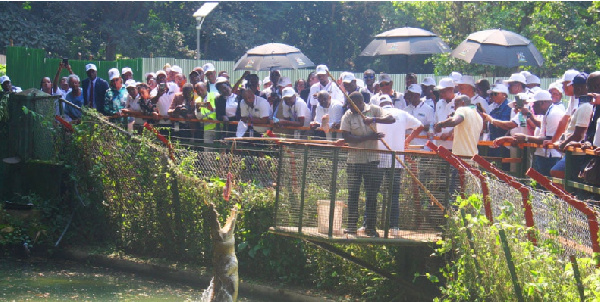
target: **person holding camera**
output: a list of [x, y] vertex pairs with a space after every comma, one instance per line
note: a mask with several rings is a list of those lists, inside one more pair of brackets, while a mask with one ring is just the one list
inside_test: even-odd
[[104, 103], [104, 114], [111, 117], [110, 121], [116, 123], [125, 123], [127, 119], [122, 119], [121, 109], [124, 109], [127, 101], [128, 95], [127, 90], [123, 86], [123, 82], [118, 69], [112, 67], [109, 71], [110, 88], [106, 91]]

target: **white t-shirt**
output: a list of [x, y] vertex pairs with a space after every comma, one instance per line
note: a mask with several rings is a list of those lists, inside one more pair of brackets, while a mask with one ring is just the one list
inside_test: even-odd
[[344, 113], [342, 104], [337, 101], [331, 100], [329, 108], [324, 108], [319, 104], [316, 109], [315, 121], [322, 126], [322, 120], [324, 115], [327, 114], [329, 115], [329, 124], [330, 128], [334, 123], [341, 123], [341, 118]]
[[301, 98], [297, 98], [295, 103], [291, 106], [288, 106], [283, 99], [281, 104], [283, 113], [283, 117], [292, 121], [298, 121], [298, 118], [304, 117], [304, 122], [303, 126], [307, 128], [310, 124], [310, 119], [311, 115], [305, 102]]
[[[565, 114], [564, 106], [555, 105], [551, 105], [548, 109], [546, 113], [542, 118], [541, 127], [539, 131], [539, 135], [547, 138], [555, 135], [559, 123], [562, 118]], [[563, 156], [558, 150], [552, 149], [536, 148], [534, 155], [545, 157], [559, 158]]]
[[[435, 123], [435, 114], [434, 109], [427, 104], [422, 102], [415, 107], [411, 104], [406, 107], [405, 111], [407, 112], [416, 118], [424, 125], [431, 125]], [[415, 138], [411, 143], [417, 145], [425, 145], [428, 139], [419, 138]], [[428, 134], [423, 130], [419, 135], [423, 136]], [[410, 131], [407, 131], [407, 134], [410, 134]]]
[[[418, 119], [404, 111], [389, 105], [382, 107], [383, 115], [387, 114], [391, 115], [395, 118], [395, 122], [391, 124], [377, 124], [377, 131], [385, 134], [385, 140], [393, 151], [398, 151], [403, 152], [405, 143], [405, 133], [407, 129], [415, 129], [423, 125]], [[391, 154], [387, 153], [380, 153], [380, 159], [379, 168], [391, 168]], [[378, 149], [387, 150], [381, 141], [378, 141]], [[395, 163], [395, 168], [403, 168], [399, 163]], [[399, 156], [401, 160], [404, 160], [403, 156]]]
[[576, 127], [583, 127], [587, 128], [590, 122], [593, 112], [593, 106], [589, 103], [584, 103], [579, 105], [572, 115], [566, 133], [566, 137], [574, 133]]
[[510, 135], [519, 134], [527, 134], [527, 117], [522, 114], [521, 112], [515, 113], [514, 108], [511, 113], [511, 121], [518, 126], [510, 130]]
[[326, 86], [321, 86], [320, 82], [313, 84], [310, 88], [307, 104], [310, 107], [319, 105], [318, 100], [314, 95], [323, 90], [327, 91], [330, 95], [332, 101], [335, 100], [343, 104], [345, 100], [344, 95], [338, 87], [334, 84], [330, 80]]
[[[449, 118], [452, 113], [454, 113], [455, 109], [454, 101], [447, 102], [446, 100], [440, 99], [437, 103], [436, 107], [435, 116], [435, 122], [437, 123], [445, 120]], [[447, 141], [437, 140], [436, 145], [444, 147], [448, 149], [452, 149], [452, 140], [445, 140]], [[445, 127], [441, 129], [441, 133], [437, 133], [437, 135], [441, 135], [443, 133], [448, 133], [452, 131], [453, 127]]]
[[[160, 115], [163, 116], [168, 116], [168, 111], [174, 98], [176, 93], [179, 93], [179, 86], [172, 82], [167, 83], [168, 91], [159, 97], [159, 99], [156, 105]], [[158, 86], [150, 92], [151, 99], [157, 95]]]
[[[245, 117], [259, 118], [270, 117], [270, 106], [269, 102], [265, 99], [259, 96], [255, 96], [254, 107], [250, 108], [247, 103], [243, 100], [241, 100], [240, 109], [242, 118]], [[263, 133], [269, 129], [266, 127], [259, 127], [253, 126], [254, 130]]]
[[[392, 100], [393, 106], [396, 108], [403, 110], [407, 107], [406, 101], [404, 98], [404, 94], [394, 91], [394, 92], [390, 97]], [[370, 103], [379, 106], [380, 102], [379, 98], [384, 94], [380, 92], [371, 97]]]
[[139, 104], [139, 95], [134, 98], [133, 98], [129, 95], [127, 96], [126, 107], [124, 107], [128, 109], [131, 111], [140, 112], [141, 110], [141, 108]]
[[228, 98], [227, 96], [225, 108], [226, 116], [230, 118], [235, 116], [237, 110], [238, 104], [237, 99], [237, 95], [234, 93], [232, 93]]
[[490, 112], [488, 106], [489, 108], [489, 105], [486, 100], [477, 94], [475, 94], [471, 99], [471, 103], [472, 105], [481, 104], [482, 108], [484, 109], [486, 113], [488, 113]]

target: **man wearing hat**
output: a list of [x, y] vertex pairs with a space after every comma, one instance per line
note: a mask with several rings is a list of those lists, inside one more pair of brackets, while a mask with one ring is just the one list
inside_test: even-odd
[[457, 107], [454, 115], [446, 120], [436, 123], [434, 126], [438, 132], [445, 127], [454, 128], [454, 138], [452, 150], [453, 154], [461, 156], [467, 156], [471, 157], [478, 153], [477, 145], [479, 140], [480, 134], [483, 128], [483, 119], [477, 111], [476, 106], [471, 104], [471, 100], [467, 95], [462, 95], [455, 98], [453, 101], [456, 107]]
[[395, 108], [403, 110], [406, 108], [406, 102], [402, 93], [398, 92], [393, 89], [393, 82], [391, 77], [387, 74], [380, 74], [378, 82], [379, 82], [380, 92], [374, 95], [371, 99], [375, 105], [379, 105], [380, 97], [384, 95], [388, 95], [392, 101]]
[[[575, 99], [574, 94], [572, 82], [579, 73], [579, 71], [572, 69], [565, 71], [561, 79], [556, 82], [562, 83], [562, 91], [564, 95], [569, 97], [568, 106], [563, 117], [560, 122], [557, 130], [552, 140], [552, 143], [557, 142], [562, 136], [564, 132], [565, 132], [571, 116], [574, 112], [577, 107], [578, 101]], [[549, 143], [551, 142], [545, 142], [545, 145]]]
[[353, 73], [348, 72], [343, 76], [342, 80], [342, 84], [347, 94], [349, 94], [356, 91], [360, 92], [363, 96], [363, 98], [367, 103], [370, 102], [371, 94], [367, 92], [363, 92], [357, 85], [357, 81]]
[[204, 72], [206, 79], [205, 83], [206, 81], [207, 88], [209, 93], [218, 93], [217, 89], [216, 88], [216, 79], [217, 77], [216, 70], [215, 66], [211, 63], [207, 63], [201, 68], [205, 71]]
[[146, 82], [146, 84], [150, 90], [150, 91], [156, 88], [158, 84], [157, 83], [156, 78], [156, 74], [152, 72], [148, 73], [147, 72], [145, 76]]
[[96, 65], [90, 63], [85, 66], [86, 72], [88, 77], [82, 81], [81, 86], [83, 90], [84, 105], [90, 108], [94, 108], [100, 112], [104, 114], [104, 102], [107, 90], [109, 89], [109, 85], [107, 81], [97, 76], [97, 69]]
[[[406, 112], [420, 121], [424, 127], [422, 131], [419, 135], [425, 135], [429, 130], [433, 131], [433, 125], [435, 121], [434, 111], [432, 107], [425, 103], [420, 97], [422, 93], [421, 89], [422, 85], [412, 84], [407, 89], [404, 96], [406, 101], [408, 105], [405, 109]], [[416, 138], [412, 141], [417, 145], [425, 145], [428, 139]], [[426, 146], [425, 148], [427, 151], [428, 149]]]
[[[438, 123], [447, 119], [453, 114], [455, 110], [455, 106], [454, 101], [455, 95], [454, 91], [455, 87], [455, 83], [452, 78], [447, 77], [440, 80], [437, 88], [439, 92], [440, 98], [436, 105], [435, 116], [435, 122]], [[436, 141], [438, 146], [442, 146], [450, 150], [452, 149], [452, 142], [451, 138], [452, 134], [452, 127], [442, 127], [440, 134], [440, 140]]]
[[[168, 117], [168, 111], [172, 103], [175, 94], [179, 92], [179, 87], [173, 82], [167, 82], [167, 74], [164, 70], [160, 70], [156, 72], [156, 78], [158, 85], [156, 88], [151, 91], [150, 95], [152, 98], [152, 103], [156, 104], [159, 114], [163, 117]], [[158, 122], [164, 125], [171, 124], [168, 119], [162, 119]]]
[[[366, 202], [365, 234], [370, 237], [379, 237], [376, 228], [377, 195], [380, 186], [378, 173], [379, 153], [359, 150], [349, 150], [347, 160], [348, 194], [348, 219], [347, 228], [344, 232], [351, 235], [357, 235], [357, 225], [359, 216], [358, 205], [361, 183], [364, 183]], [[342, 135], [345, 141], [353, 148], [372, 149], [378, 149], [378, 140], [384, 137], [383, 133], [373, 131], [369, 125], [374, 124], [391, 124], [395, 122], [394, 117], [384, 113], [379, 106], [371, 104], [365, 104], [362, 94], [358, 92], [354, 92], [349, 95], [350, 101], [355, 105], [349, 104], [349, 110], [342, 116], [341, 125]], [[364, 119], [358, 111], [362, 112]]]
[[524, 75], [520, 73], [515, 73], [511, 75], [509, 79], [504, 81], [504, 84], [508, 87], [509, 93], [515, 95], [521, 93], [527, 92], [526, 89], [527, 89], [526, 84], [526, 79]]
[[[437, 98], [434, 93], [434, 89], [436, 85], [436, 82], [434, 78], [430, 77], [425, 77], [422, 82], [421, 85], [422, 92], [422, 96], [424, 100], [424, 103], [428, 105], [435, 111], [437, 100], [438, 102]], [[411, 103], [409, 102], [407, 101], [407, 103]]]
[[[489, 123], [490, 140], [494, 140], [497, 138], [507, 135], [510, 129], [514, 128], [514, 123], [510, 122], [512, 109], [508, 104], [508, 98], [509, 90], [507, 86], [503, 84], [495, 84], [490, 91], [491, 98], [495, 105], [495, 108], [488, 114], [483, 114], [484, 120]], [[509, 149], [503, 146], [496, 148], [491, 148], [488, 153], [489, 156], [505, 158], [510, 158], [510, 153]], [[509, 164], [503, 164], [502, 169], [506, 171], [510, 168]]]
[[283, 100], [282, 107], [282, 119], [276, 119], [275, 125], [281, 126], [300, 127], [308, 127], [310, 124], [310, 113], [305, 102], [299, 100], [293, 88], [291, 87], [285, 87], [282, 91], [282, 96]]
[[264, 78], [262, 82], [263, 87], [263, 91], [266, 90], [272, 86], [272, 84], [271, 80], [269, 76], [268, 76]]
[[540, 87], [541, 85], [541, 83], [540, 78], [533, 74], [531, 74], [526, 76], [526, 86], [528, 89], [532, 89], [536, 87]]
[[471, 100], [470, 104], [476, 106], [479, 104], [486, 111], [484, 112], [489, 112], [488, 104], [487, 101], [480, 96], [476, 92], [475, 85], [475, 81], [473, 77], [468, 75], [463, 75], [458, 82], [458, 90], [461, 95], [467, 95]]
[[335, 84], [330, 81], [328, 74], [328, 67], [325, 65], [318, 65], [316, 68], [316, 72], [318, 83], [313, 84], [310, 88], [310, 90], [308, 98], [307, 103], [311, 112], [311, 119], [315, 117], [316, 112], [316, 108], [319, 103], [317, 97], [317, 93], [323, 90], [327, 91], [330, 95], [332, 99], [338, 101], [343, 104], [345, 104], [345, 98], [343, 94], [339, 88]]
[[[122, 78], [120, 77], [120, 73], [118, 69], [113, 68], [108, 71], [110, 86], [105, 95], [104, 106], [104, 114], [108, 116], [121, 116], [121, 109], [125, 108], [128, 96], [127, 91], [123, 86]], [[123, 119], [116, 118], [111, 120], [114, 122], [123, 122]]]
[[128, 80], [132, 80], [133, 78], [133, 73], [131, 68], [129, 67], [123, 67], [121, 73], [122, 78], [124, 83], [127, 83]]

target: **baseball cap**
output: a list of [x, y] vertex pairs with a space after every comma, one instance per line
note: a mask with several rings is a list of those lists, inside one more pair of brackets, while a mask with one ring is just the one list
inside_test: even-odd
[[215, 85], [218, 84], [223, 83], [227, 83], [228, 81], [229, 80], [225, 77], [217, 77], [216, 80]]
[[553, 89], [557, 89], [560, 93], [563, 93], [562, 84], [557, 82], [554, 82], [550, 84], [548, 88], [548, 91]]
[[158, 77], [158, 75], [162, 75], [161, 74], [165, 76], [167, 75], [165, 71], [164, 70], [160, 70], [156, 72], [156, 77]]
[[379, 81], [379, 83], [386, 82], [390, 82], [392, 81], [391, 77], [387, 74], [380, 74], [379, 77], [378, 83]]
[[171, 71], [177, 73], [182, 74], [183, 72], [182, 68], [177, 65], [173, 65], [171, 68]]
[[194, 70], [192, 70], [189, 75], [191, 77], [195, 75], [195, 76], [199, 76], [200, 74], [199, 75], [198, 71]]
[[533, 96], [533, 100], [536, 101], [552, 101], [552, 97], [550, 92], [547, 90], [538, 90]]
[[468, 75], [463, 75], [459, 81], [458, 80], [457, 84], [464, 84], [469, 85], [475, 87], [475, 81], [473, 77]]
[[572, 84], [586, 84], [588, 76], [588, 74], [584, 72], [582, 72], [580, 73], [574, 77], [571, 83]]
[[564, 81], [571, 82], [572, 82], [575, 76], [579, 74], [579, 71], [572, 69], [565, 71], [561, 80], [561, 82], [566, 82]]
[[526, 84], [541, 84], [540, 78], [533, 74], [529, 74], [531, 75], [526, 76]]
[[431, 77], [425, 77], [423, 80], [422, 85], [429, 86], [436, 86], [436, 81]]
[[150, 73], [146, 73], [145, 76], [146, 79], [148, 79], [148, 77], [156, 78], [156, 74], [151, 72]]
[[90, 70], [94, 70], [97, 71], [97, 68], [95, 64], [90, 63], [86, 65], [85, 68], [86, 72]]
[[528, 76], [532, 75], [531, 72], [527, 71], [523, 70], [525, 71], [521, 71], [520, 74], [521, 74], [527, 78]]
[[379, 104], [384, 103], [382, 102], [387, 102], [392, 103], [392, 101], [389, 95], [385, 94], [379, 97]]
[[509, 94], [507, 85], [502, 84], [495, 84], [488, 92], [488, 93], [497, 92], [503, 93], [508, 95]]
[[125, 83], [126, 88], [131, 88], [131, 87], [135, 88], [136, 87], [138, 83], [137, 84], [135, 80], [127, 80]]
[[109, 81], [111, 81], [116, 78], [119, 78], [120, 76], [119, 70], [116, 68], [111, 68], [108, 72], [109, 77]]
[[506, 84], [513, 82], [518, 82], [524, 84], [528, 83], [527, 82], [525, 76], [520, 73], [515, 73], [511, 75], [509, 79], [504, 81], [505, 85]]
[[211, 72], [215, 72], [216, 70], [215, 66], [211, 63], [206, 63], [206, 64], [202, 66], [202, 70], [203, 69], [205, 73]]
[[268, 76], [264, 78], [262, 82], [263, 86], [264, 85], [268, 83], [271, 83], [270, 77]]
[[447, 88], [451, 88], [450, 87], [454, 88], [455, 86], [453, 79], [449, 77], [445, 77], [447, 78], [443, 78], [439, 81], [439, 85], [436, 87], [439, 91], [440, 90]]
[[450, 78], [456, 83], [462, 78], [462, 74], [458, 72], [454, 71], [450, 74]]
[[291, 97], [295, 95], [295, 92], [293, 88], [291, 87], [285, 87], [282, 91], [282, 98], [284, 98]]
[[328, 72], [328, 67], [325, 65], [318, 65], [316, 68], [316, 73], [317, 75], [322, 74], [327, 74]]
[[123, 69], [122, 67], [121, 74], [125, 74], [125, 73], [129, 72], [133, 75], [132, 69], [128, 67], [124, 67]]
[[292, 85], [291, 79], [288, 77], [281, 77], [279, 80], [278, 86], [287, 87], [288, 85]]
[[356, 79], [353, 73], [348, 73], [344, 74], [344, 75], [342, 79], [343, 83], [351, 83], [351, 82], [356, 80]]
[[9, 77], [5, 75], [5, 76], [0, 77], [0, 84], [2, 84], [7, 81], [11, 81]]
[[409, 91], [413, 93], [421, 95], [420, 94], [422, 93], [422, 89], [420, 85], [416, 84], [411, 84], [407, 89], [407, 91]]

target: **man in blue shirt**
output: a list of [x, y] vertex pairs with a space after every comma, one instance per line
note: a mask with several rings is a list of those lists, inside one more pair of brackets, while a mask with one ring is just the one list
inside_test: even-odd
[[[510, 129], [508, 126], [503, 123], [499, 123], [498, 121], [510, 121], [512, 109], [508, 105], [508, 87], [503, 84], [496, 84], [490, 91], [490, 97], [493, 101], [492, 106], [496, 106], [491, 111], [489, 115], [485, 115], [486, 119], [489, 123], [490, 136], [490, 140], [495, 140], [495, 139], [503, 136], [507, 136]], [[488, 153], [488, 155], [493, 157], [510, 158], [510, 152], [508, 148], [502, 146], [497, 148], [491, 148]], [[503, 164], [503, 170], [509, 170], [509, 164]]]

